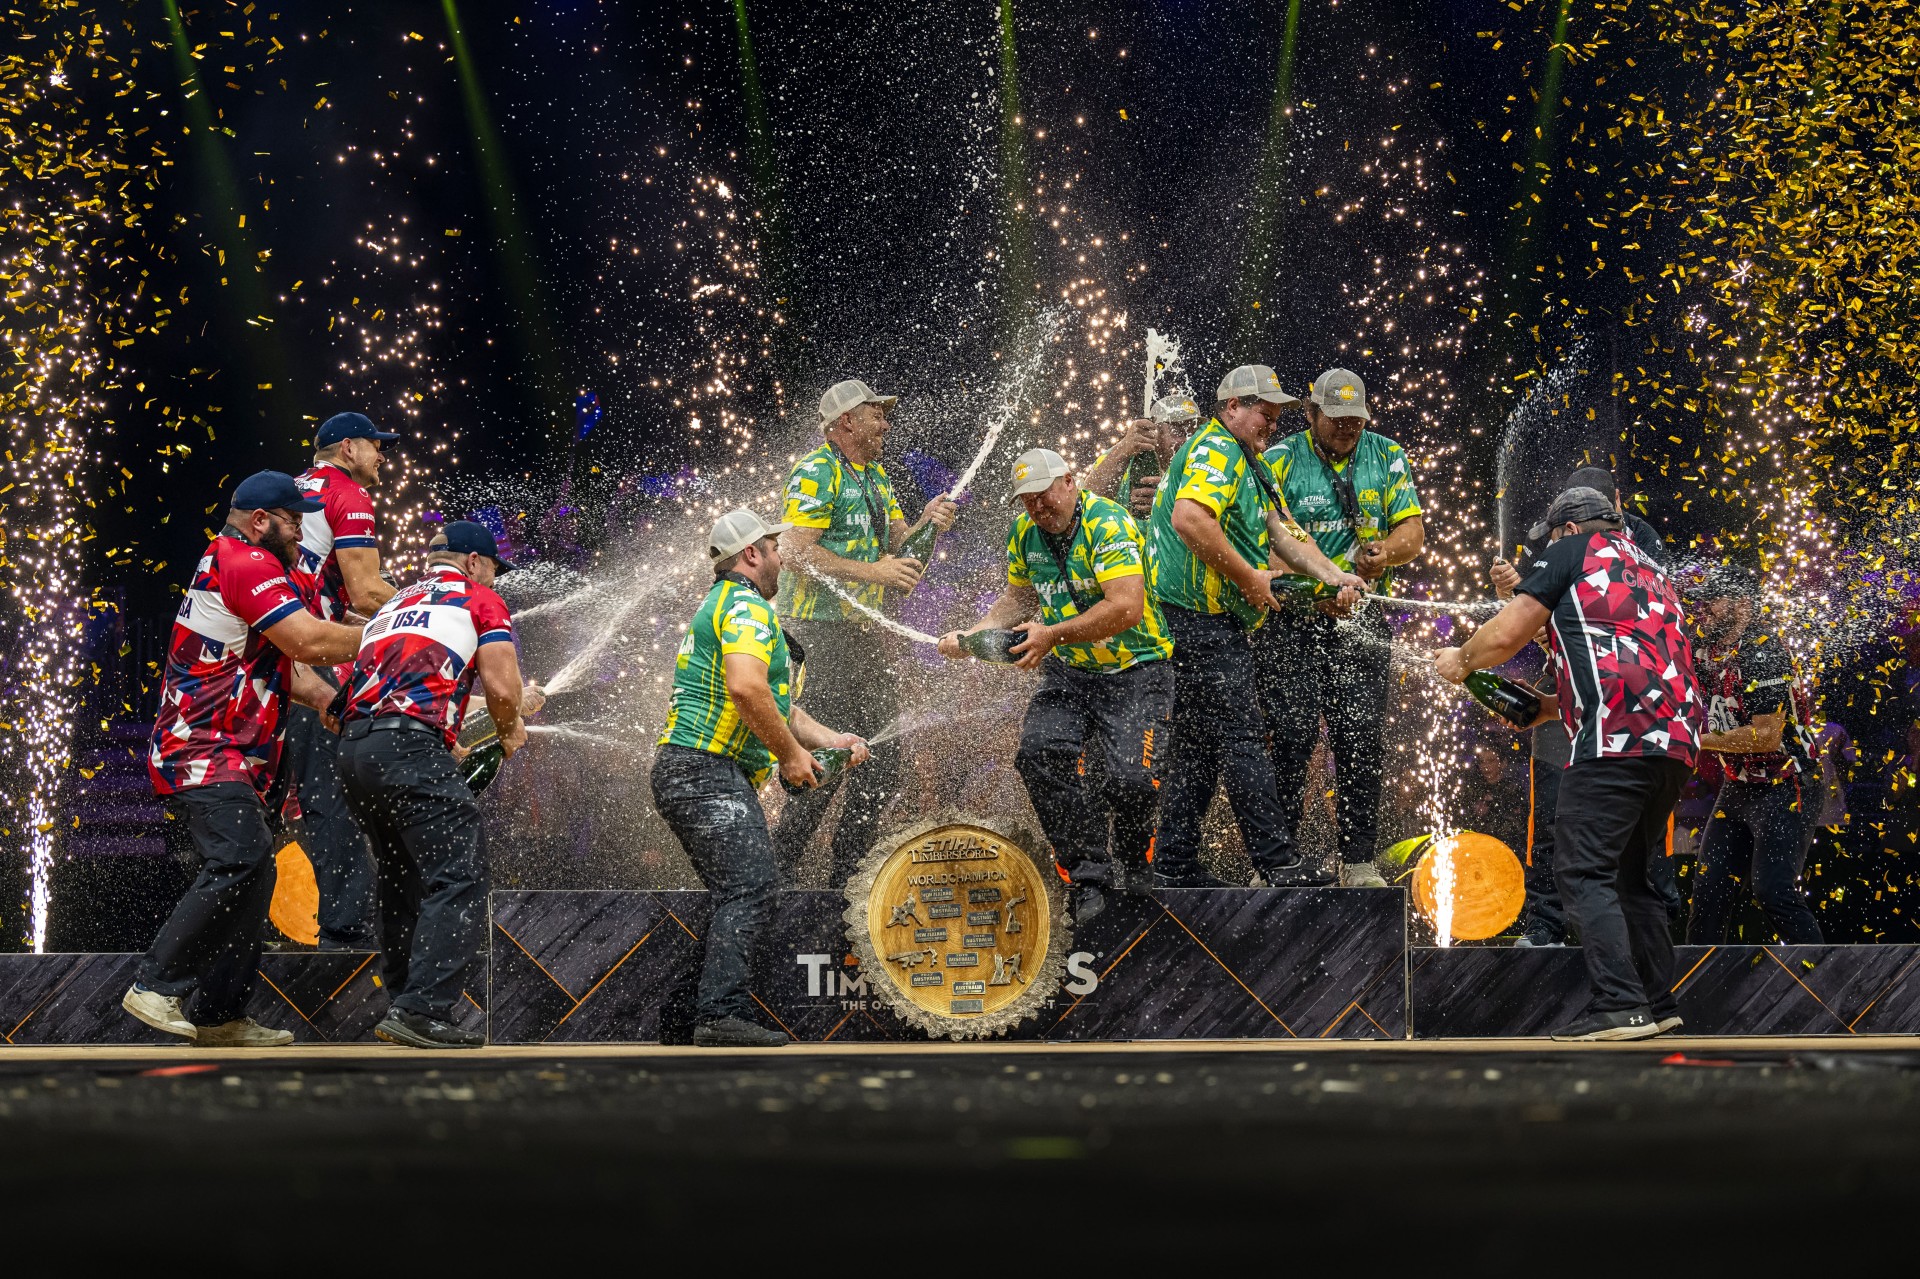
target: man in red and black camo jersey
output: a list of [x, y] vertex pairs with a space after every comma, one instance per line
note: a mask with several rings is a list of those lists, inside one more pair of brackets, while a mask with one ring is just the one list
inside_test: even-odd
[[292, 1042], [292, 1034], [259, 1026], [246, 1013], [275, 879], [273, 834], [285, 785], [282, 749], [289, 698], [317, 707], [328, 705], [333, 691], [304, 665], [339, 663], [353, 657], [361, 628], [325, 621], [313, 614], [289, 577], [302, 515], [318, 508], [285, 473], [267, 471], [250, 476], [235, 491], [225, 525], [199, 562], [174, 623], [148, 763], [154, 788], [186, 828], [203, 860], [200, 871], [149, 949], [122, 1004], [129, 1013], [159, 1030], [212, 1046], [270, 1046]]
[[[400, 436], [379, 430], [365, 415], [346, 411], [330, 417], [315, 433], [313, 465], [295, 480], [319, 508], [304, 515], [293, 577], [316, 613], [326, 620], [370, 619], [396, 589], [382, 576], [374, 508], [368, 490], [378, 484], [385, 448]], [[339, 738], [311, 709], [295, 706], [291, 712], [287, 734], [288, 768], [302, 812], [301, 845], [312, 865], [318, 891], [318, 946], [324, 950], [375, 950], [375, 871], [368, 844], [346, 803], [338, 773]], [[315, 672], [330, 683], [344, 680], [349, 668]]]
[[1591, 488], [1575, 487], [1556, 497], [1544, 522], [1530, 530], [1531, 543], [1552, 542], [1533, 558], [1513, 600], [1461, 646], [1435, 652], [1436, 670], [1452, 683], [1512, 659], [1543, 625], [1549, 626], [1559, 692], [1543, 697], [1539, 723], [1558, 713], [1571, 738], [1571, 759], [1562, 778], [1555, 830], [1555, 871], [1569, 916], [1581, 937], [1591, 992], [1583, 1015], [1552, 1034], [1558, 1040], [1642, 1039], [1681, 1026], [1673, 979], [1673, 951], [1665, 906], [1647, 885], [1647, 862], [1663, 844], [1667, 818], [1699, 755], [1704, 711], [1681, 605], [1662, 567], [1636, 545], [1612, 499]]

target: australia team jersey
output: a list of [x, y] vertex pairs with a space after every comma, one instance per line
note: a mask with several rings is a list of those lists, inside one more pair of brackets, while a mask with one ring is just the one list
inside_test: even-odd
[[[797, 527], [823, 530], [818, 545], [846, 559], [877, 563], [888, 551], [891, 521], [904, 519], [886, 471], [878, 461], [861, 466], [851, 463], [831, 445], [824, 445], [799, 460], [789, 476], [782, 520]], [[847, 620], [859, 614], [820, 582], [804, 572], [782, 572], [779, 596], [779, 614], [801, 620]], [[846, 592], [870, 608], [880, 610], [885, 589], [874, 583], [840, 582]]]
[[162, 795], [220, 782], [246, 782], [265, 798], [276, 778], [283, 739], [283, 722], [291, 676], [291, 660], [263, 635], [267, 629], [307, 606], [277, 556], [223, 532], [202, 556], [172, 628], [158, 716], [150, 744], [149, 771], [155, 791]]
[[[1323, 462], [1306, 431], [1291, 435], [1263, 454], [1279, 481], [1282, 497], [1293, 518], [1311, 535], [1321, 551], [1341, 570], [1352, 572], [1357, 544], [1385, 537], [1398, 523], [1422, 514], [1407, 455], [1396, 441], [1364, 429], [1351, 457], [1338, 463]], [[1336, 487], [1351, 483], [1358, 508], [1358, 521], [1349, 521]], [[1391, 592], [1391, 569], [1368, 589], [1382, 594]]]
[[726, 688], [723, 665], [726, 654], [745, 653], [767, 664], [769, 685], [782, 718], [789, 716], [795, 690], [788, 646], [771, 605], [751, 587], [726, 578], [716, 581], [696, 614], [678, 650], [666, 724], [658, 744], [673, 744], [736, 759], [755, 787], [763, 783], [773, 770], [774, 757], [739, 714]]
[[475, 583], [451, 565], [435, 565], [424, 580], [397, 591], [366, 625], [353, 667], [343, 721], [404, 714], [440, 729], [449, 748], [456, 741], [477, 670], [474, 657], [483, 644], [514, 641], [509, 609], [493, 590]]
[[314, 610], [326, 620], [344, 621], [349, 601], [335, 552], [340, 549], [376, 548], [375, 514], [367, 491], [343, 470], [329, 463], [318, 463], [295, 479], [300, 488], [322, 504], [323, 510], [304, 514], [295, 574], [303, 592], [313, 603]]
[[1219, 519], [1231, 546], [1251, 564], [1264, 570], [1269, 560], [1269, 535], [1265, 517], [1274, 508], [1252, 468], [1259, 467], [1271, 484], [1271, 469], [1261, 455], [1248, 453], [1218, 420], [1213, 418], [1177, 449], [1155, 499], [1150, 521], [1151, 593], [1164, 603], [1206, 614], [1230, 613], [1247, 627], [1258, 627], [1264, 616], [1246, 601], [1238, 586], [1199, 558], [1178, 535], [1173, 524], [1173, 505], [1182, 498], [1199, 502]]
[[1694, 766], [1705, 710], [1694, 668], [1694, 658], [1677, 595], [1661, 567], [1624, 531], [1601, 530], [1562, 538], [1536, 554], [1516, 592], [1534, 597], [1548, 610], [1561, 716], [1571, 740], [1571, 764], [1610, 757], [1665, 756]]
[[[1059, 537], [1050, 539], [1024, 511], [1015, 518], [1008, 545], [1007, 581], [1013, 586], [1031, 586], [1039, 597], [1042, 620], [1051, 626], [1077, 615], [1104, 598], [1104, 584], [1125, 577], [1145, 577], [1147, 560], [1141, 532], [1127, 511], [1114, 500], [1082, 492], [1074, 525]], [[1110, 638], [1090, 644], [1056, 645], [1052, 654], [1074, 668], [1098, 673], [1118, 671], [1170, 656], [1173, 646], [1158, 602], [1148, 590], [1142, 621]], [[1064, 565], [1055, 545], [1065, 550]]]

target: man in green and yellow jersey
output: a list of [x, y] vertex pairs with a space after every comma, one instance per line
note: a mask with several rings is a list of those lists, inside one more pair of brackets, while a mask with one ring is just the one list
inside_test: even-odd
[[[1154, 830], [1161, 759], [1167, 748], [1173, 696], [1172, 644], [1159, 608], [1146, 591], [1146, 550], [1138, 526], [1119, 503], [1081, 490], [1062, 456], [1039, 447], [1015, 460], [1011, 492], [1026, 508], [1011, 524], [1006, 588], [974, 630], [1016, 628], [1025, 638], [1011, 649], [1020, 667], [1042, 671], [1042, 682], [1028, 706], [1015, 763], [1057, 859], [1070, 878], [1074, 921], [1083, 924], [1099, 912], [1121, 879], [1143, 884]], [[963, 656], [958, 631], [941, 638], [940, 651], [951, 659]]]
[[650, 778], [656, 808], [679, 840], [714, 900], [695, 1000], [693, 1042], [706, 1046], [779, 1046], [788, 1038], [755, 1022], [747, 982], [753, 953], [770, 915], [777, 878], [774, 849], [756, 790], [777, 767], [785, 782], [815, 788], [820, 770], [810, 751], [825, 747], [848, 747], [856, 765], [867, 759], [866, 743], [856, 735], [827, 729], [794, 703], [805, 655], [790, 646], [770, 605], [782, 564], [777, 537], [788, 529], [743, 509], [729, 512], [714, 525], [708, 542], [715, 580], [679, 647], [668, 715]]
[[[1268, 721], [1280, 802], [1290, 830], [1298, 825], [1311, 754], [1324, 722], [1337, 777], [1336, 811], [1344, 881], [1351, 886], [1383, 886], [1375, 861], [1391, 636], [1380, 605], [1371, 603], [1344, 620], [1347, 610], [1318, 603], [1288, 603], [1262, 632], [1255, 643], [1261, 704]], [[1364, 384], [1357, 375], [1337, 367], [1316, 378], [1306, 410], [1308, 429], [1289, 436], [1266, 453], [1288, 507], [1329, 559], [1367, 581], [1370, 593], [1391, 594], [1394, 569], [1412, 562], [1424, 545], [1422, 510], [1407, 455], [1397, 442], [1370, 430]]]
[[1120, 439], [1098, 459], [1087, 473], [1083, 487], [1086, 491], [1120, 501], [1138, 521], [1149, 520], [1158, 488], [1175, 450], [1204, 419], [1195, 400], [1182, 392], [1160, 397], [1151, 407], [1148, 418], [1130, 421]]
[[1270, 442], [1281, 405], [1294, 402], [1267, 365], [1233, 368], [1218, 386], [1216, 414], [1175, 451], [1155, 500], [1150, 524], [1151, 590], [1161, 604], [1175, 644], [1175, 696], [1173, 741], [1155, 848], [1155, 884], [1169, 888], [1225, 886], [1200, 867], [1200, 825], [1222, 781], [1258, 877], [1271, 887], [1321, 883], [1298, 853], [1279, 809], [1264, 723], [1256, 700], [1250, 635], [1275, 605], [1271, 582], [1276, 564], [1337, 588], [1334, 598], [1345, 607], [1357, 601], [1361, 579], [1337, 567], [1293, 526], [1261, 450]]
[[[898, 553], [908, 537], [929, 522], [942, 531], [952, 526], [958, 507], [943, 496], [928, 501], [917, 522], [906, 523], [880, 457], [897, 397], [877, 394], [861, 380], [847, 378], [822, 395], [819, 409], [826, 442], [797, 462], [787, 480], [784, 520], [792, 528], [783, 537], [788, 569], [781, 575], [780, 616], [791, 621], [809, 656], [809, 701], [826, 717], [862, 735], [874, 735], [900, 713], [896, 664], [904, 657], [897, 642], [861, 609], [882, 612], [888, 591], [911, 592], [926, 565]], [[844, 783], [850, 789], [832, 837], [830, 886], [842, 887], [873, 842], [881, 809], [898, 787], [899, 749], [889, 745], [876, 752], [872, 765]], [[789, 883], [838, 786], [837, 780], [790, 802], [773, 837], [784, 877]]]

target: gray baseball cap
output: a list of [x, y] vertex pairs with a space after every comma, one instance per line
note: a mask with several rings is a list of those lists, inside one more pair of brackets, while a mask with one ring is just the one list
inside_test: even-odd
[[846, 379], [835, 384], [823, 394], [819, 402], [819, 410], [823, 424], [830, 423], [847, 412], [863, 404], [874, 403], [890, 408], [897, 404], [898, 397], [878, 394], [863, 381], [856, 379]]
[[1070, 473], [1070, 469], [1062, 456], [1055, 451], [1043, 448], [1035, 448], [1026, 451], [1017, 458], [1012, 469], [1010, 497], [1041, 492], [1048, 488], [1058, 479]]
[[1370, 413], [1366, 405], [1364, 383], [1358, 375], [1346, 369], [1334, 368], [1323, 373], [1311, 383], [1310, 400], [1326, 416], [1331, 418], [1356, 417], [1370, 421]]
[[1607, 519], [1618, 525], [1624, 525], [1623, 517], [1610, 498], [1590, 487], [1574, 487], [1566, 490], [1556, 497], [1550, 507], [1545, 520], [1532, 526], [1528, 533], [1529, 540], [1537, 542], [1549, 535], [1552, 529], [1569, 522], [1581, 522], [1597, 519]]
[[1297, 398], [1282, 391], [1277, 375], [1271, 367], [1263, 365], [1242, 365], [1231, 370], [1219, 384], [1216, 399], [1220, 401], [1236, 398], [1244, 399], [1255, 398], [1278, 405], [1297, 403]]
[[768, 523], [755, 513], [744, 508], [737, 508], [721, 516], [711, 528], [708, 551], [710, 558], [716, 562], [727, 558], [767, 537], [790, 530], [794, 526], [789, 523]]
[[1196, 420], [1202, 415], [1198, 405], [1191, 396], [1177, 393], [1159, 397], [1150, 408], [1149, 417], [1156, 423], [1170, 425]]

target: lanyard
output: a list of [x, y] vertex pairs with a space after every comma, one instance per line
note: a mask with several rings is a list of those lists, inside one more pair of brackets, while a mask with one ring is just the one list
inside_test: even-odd
[[870, 530], [885, 555], [889, 539], [889, 530], [884, 511], [876, 509], [873, 495], [861, 473], [853, 470], [853, 465], [837, 447], [830, 443], [837, 465], [845, 472], [853, 472], [853, 481], [861, 496], [862, 501], [870, 519]]
[[1083, 512], [1086, 498], [1083, 492], [1076, 503], [1074, 527], [1065, 537], [1066, 547], [1063, 555], [1056, 535], [1049, 533], [1035, 521], [1034, 528], [1041, 536], [1043, 543], [1061, 575], [1062, 582], [1077, 613], [1085, 613], [1089, 606], [1082, 599], [1075, 587], [1071, 571], [1071, 556], [1084, 525]]

